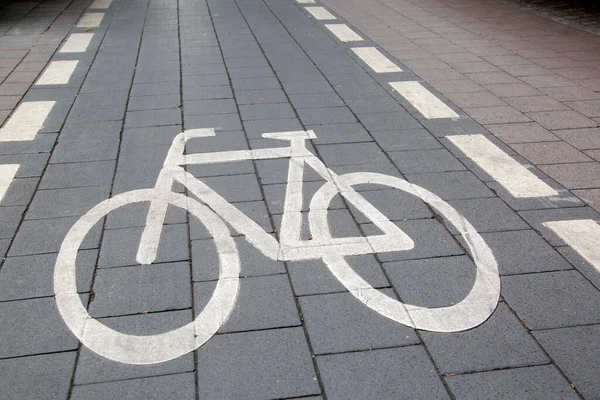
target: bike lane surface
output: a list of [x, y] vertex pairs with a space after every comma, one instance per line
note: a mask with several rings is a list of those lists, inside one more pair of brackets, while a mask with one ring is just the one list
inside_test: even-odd
[[[10, 397], [103, 398], [117, 397], [284, 398], [319, 396], [330, 398], [470, 397], [478, 391], [510, 398], [528, 389], [567, 397], [592, 396], [595, 389], [594, 343], [598, 336], [598, 273], [586, 252], [543, 223], [564, 220], [599, 220], [595, 211], [531, 165], [532, 178], [505, 158], [501, 168], [484, 170], [490, 151], [500, 151], [520, 165], [527, 163], [454, 104], [450, 103], [354, 26], [339, 28], [345, 21], [322, 9], [308, 8], [291, 1], [168, 2], [114, 1], [75, 2], [60, 16], [52, 52], [43, 52], [44, 73], [25, 76], [34, 86], [3, 81], [1, 90], [24, 94], [20, 107], [11, 106], [1, 134], [2, 163], [11, 178], [0, 206], [5, 223], [2, 242], [8, 251], [0, 272], [2, 331], [3, 386]], [[57, 309], [52, 284], [55, 258], [68, 229], [87, 211], [102, 200], [130, 190], [153, 187], [175, 136], [183, 130], [214, 127], [216, 136], [188, 141], [187, 154], [280, 147], [286, 143], [260, 138], [263, 132], [313, 129], [317, 137], [309, 146], [335, 173], [374, 172], [400, 177], [434, 192], [468, 218], [493, 250], [502, 275], [502, 299], [491, 318], [473, 330], [457, 333], [437, 333], [414, 330], [383, 317], [354, 299], [319, 260], [283, 262], [267, 258], [234, 232], [241, 261], [240, 291], [232, 314], [215, 336], [197, 350], [169, 362], [148, 366], [119, 364], [82, 347], [63, 322]], [[216, 249], [207, 230], [179, 209], [169, 209], [156, 263], [142, 267], [134, 260], [148, 208], [131, 206], [115, 212], [87, 236], [78, 258], [77, 287], [92, 316], [109, 327], [134, 336], [163, 333], [190, 323], [206, 304], [217, 282]], [[407, 303], [429, 307], [448, 306], [460, 301], [472, 288], [476, 270], [457, 231], [415, 197], [376, 185], [362, 185], [355, 189], [414, 240], [414, 250], [349, 257], [349, 264], [372, 286]], [[188, 166], [188, 170], [275, 237], [280, 233], [287, 177], [287, 160], [243, 161], [238, 163]], [[331, 204], [328, 218], [334, 237], [375, 234], [374, 224], [337, 196]], [[502, 172], [507, 169], [547, 191], [543, 196], [519, 193]], [[310, 198], [325, 181], [307, 168], [304, 175], [304, 218]], [[451, 144], [465, 135], [484, 135], [485, 144], [472, 151]], [[67, 30], [87, 7], [87, 13], [62, 45]], [[313, 238], [305, 223], [300, 238]]]

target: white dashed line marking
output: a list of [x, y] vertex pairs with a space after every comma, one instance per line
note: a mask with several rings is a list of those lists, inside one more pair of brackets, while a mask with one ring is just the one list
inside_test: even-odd
[[59, 51], [59, 53], [74, 53], [85, 52], [94, 34], [92, 33], [72, 33]]
[[316, 2], [313, 0], [297, 0], [297, 3], [302, 4], [313, 4]]
[[464, 154], [470, 158], [489, 175], [505, 188], [509, 192], [515, 197], [520, 198], [555, 196], [559, 193], [549, 186], [526, 168], [520, 164], [481, 134], [476, 135], [464, 135], [446, 136], [446, 138], [459, 148]]
[[397, 66], [384, 55], [380, 51], [373, 47], [357, 47], [351, 49], [354, 53], [366, 63], [374, 72], [379, 73], [402, 72], [402, 69]]
[[4, 197], [19, 168], [19, 164], [7, 164], [5, 165], [0, 165], [0, 202]]
[[36, 136], [38, 132], [42, 127], [47, 117], [56, 101], [40, 101], [38, 102], [25, 102], [20, 104], [4, 126], [0, 130], [0, 142], [11, 141], [22, 141], [33, 140]]
[[336, 17], [323, 7], [305, 7], [305, 8], [315, 19], [320, 20], [333, 20], [337, 19]]
[[542, 224], [555, 232], [562, 240], [570, 246], [595, 268], [600, 273], [600, 225], [593, 220], [569, 220], [567, 221], [557, 221], [545, 222]]
[[356, 33], [345, 24], [325, 24], [325, 27], [331, 31], [339, 40], [344, 42], [357, 41], [363, 41], [363, 38]]
[[112, 1], [113, 0], [94, 0], [92, 4], [91, 4], [89, 8], [94, 9], [107, 9], [110, 5]]
[[78, 27], [89, 28], [94, 28], [100, 26], [100, 24], [104, 16], [104, 13], [96, 13], [92, 12], [94, 13], [88, 13], [84, 14], [77, 24], [76, 26]]
[[391, 86], [417, 109], [424, 117], [429, 119], [444, 118], [459, 118], [459, 115], [457, 114], [449, 107], [418, 82], [414, 81], [408, 81], [406, 82], [390, 82]]
[[36, 83], [36, 85], [52, 85], [67, 84], [70, 78], [79, 62], [80, 61], [74, 60], [72, 61], [52, 61], [48, 66], [44, 72]]

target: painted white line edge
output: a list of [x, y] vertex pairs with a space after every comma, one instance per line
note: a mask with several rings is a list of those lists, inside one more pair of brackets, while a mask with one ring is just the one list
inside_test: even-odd
[[351, 49], [354, 53], [370, 67], [373, 71], [377, 73], [381, 73], [402, 72], [402, 69], [395, 64], [391, 61], [377, 49], [373, 47], [356, 47]]
[[306, 11], [308, 11], [315, 19], [320, 20], [333, 20], [337, 19], [336, 17], [323, 7], [305, 7]]
[[363, 41], [363, 38], [357, 34], [345, 24], [325, 24], [325, 27], [331, 31], [339, 40], [344, 42], [357, 41]]
[[74, 53], [85, 52], [94, 34], [92, 33], [72, 33], [63, 45], [59, 51], [59, 53]]
[[79, 62], [78, 60], [74, 60], [70, 61], [52, 61], [48, 66], [39, 79], [35, 85], [51, 85], [66, 84], [69, 82], [70, 78], [73, 73]]
[[0, 203], [5, 195], [19, 168], [19, 164], [6, 164], [4, 165], [0, 165]]
[[298, 2], [296, 3], [303, 4], [313, 4], [316, 2], [313, 0], [295, 0]]
[[13, 141], [20, 141], [33, 140], [36, 136], [38, 132], [42, 127], [47, 117], [56, 101], [40, 101], [38, 102], [27, 102], [21, 103], [7, 122], [0, 130], [0, 142]]
[[600, 226], [595, 220], [587, 220], [578, 220], [556, 221], [545, 222], [542, 224], [557, 234], [564, 242], [570, 246], [595, 268], [600, 273]]
[[520, 164], [481, 134], [474, 135], [462, 135], [446, 136], [446, 138], [461, 150], [466, 156], [470, 158], [480, 167], [507, 190], [513, 196], [519, 198], [526, 198], [552, 196], [558, 195], [558, 192], [537, 177], [525, 167]]
[[100, 12], [88, 12], [83, 15], [77, 24], [76, 27], [90, 28], [94, 28], [99, 27], [104, 17], [104, 13]]
[[404, 82], [390, 82], [391, 86], [408, 101], [427, 119], [448, 118], [459, 118], [459, 115], [456, 113], [417, 81], [408, 81]]
[[112, 1], [113, 0], [94, 0], [92, 4], [89, 7], [89, 8], [94, 9], [105, 9], [109, 7]]

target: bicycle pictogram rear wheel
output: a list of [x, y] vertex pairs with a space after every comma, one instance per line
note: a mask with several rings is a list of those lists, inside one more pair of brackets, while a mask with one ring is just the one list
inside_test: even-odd
[[[58, 309], [69, 328], [82, 343], [91, 350], [109, 359], [127, 364], [153, 364], [171, 360], [193, 351], [210, 339], [228, 318], [235, 304], [239, 286], [240, 261], [236, 246], [225, 223], [209, 208], [196, 201], [181, 194], [171, 193], [161, 193], [154, 189], [143, 189], [123, 193], [98, 204], [76, 222], [65, 237], [57, 258], [54, 275], [54, 287]], [[204, 308], [192, 322], [171, 331], [155, 335], [140, 336], [125, 334], [112, 329], [91, 317], [78, 295], [76, 281], [76, 257], [83, 240], [90, 231], [100, 220], [111, 212], [123, 206], [141, 202], [151, 202], [159, 199], [171, 205], [184, 209], [203, 223], [214, 239], [219, 256], [220, 270], [219, 278], [211, 298]]]
[[[399, 178], [376, 173], [359, 172], [337, 176], [337, 184], [331, 181], [324, 184], [315, 194], [311, 202], [311, 216], [317, 221], [327, 221], [326, 212], [331, 201], [338, 193], [350, 200], [339, 187], [349, 188], [361, 184], [374, 184], [398, 189], [417, 197], [429, 205], [455, 227], [461, 234], [470, 251], [476, 266], [476, 274], [475, 281], [468, 295], [458, 303], [445, 307], [430, 308], [408, 304], [391, 298], [374, 288], [352, 269], [343, 256], [331, 254], [323, 258], [324, 262], [340, 282], [359, 300], [373, 310], [395, 321], [417, 329], [440, 332], [453, 332], [466, 330], [479, 325], [487, 320], [496, 308], [500, 293], [500, 280], [496, 261], [491, 250], [481, 236], [469, 222], [449, 204], [430, 191]], [[331, 237], [328, 228], [317, 223], [313, 224], [311, 219], [311, 229], [315, 237]]]

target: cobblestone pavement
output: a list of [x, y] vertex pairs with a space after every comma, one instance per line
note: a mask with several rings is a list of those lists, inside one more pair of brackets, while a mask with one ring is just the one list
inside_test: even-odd
[[[0, 320], [0, 397], [10, 399], [200, 399], [598, 398], [600, 391], [600, 117], [600, 38], [498, 1], [474, 0], [206, 0], [57, 0], [15, 2], [0, 0]], [[273, 132], [295, 132], [295, 139], [262, 137]]]

